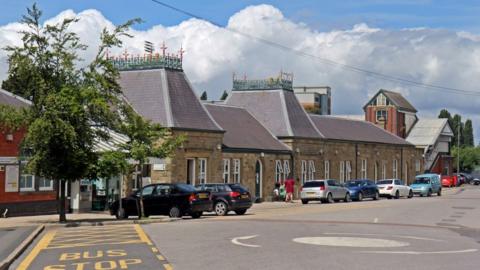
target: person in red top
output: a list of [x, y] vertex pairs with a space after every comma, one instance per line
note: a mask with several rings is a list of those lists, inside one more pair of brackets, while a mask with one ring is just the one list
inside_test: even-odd
[[285, 182], [285, 187], [287, 195], [286, 196], [285, 201], [288, 202], [293, 202], [294, 185], [295, 185], [294, 179], [287, 179]]

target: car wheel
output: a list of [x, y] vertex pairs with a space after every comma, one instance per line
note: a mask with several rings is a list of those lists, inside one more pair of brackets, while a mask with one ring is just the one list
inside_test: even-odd
[[308, 204], [309, 201], [304, 199], [301, 200], [302, 204]]
[[412, 198], [414, 195], [413, 191], [411, 189], [409, 192], [408, 198]]
[[191, 214], [191, 216], [193, 219], [197, 219], [201, 217], [203, 213], [201, 212], [195, 212]]
[[430, 197], [432, 194], [432, 190], [428, 190], [427, 197]]
[[438, 194], [437, 192], [437, 196], [441, 196], [442, 194], [442, 189], [439, 189]]
[[423, 194], [419, 194], [420, 198], [421, 197], [425, 196]]
[[392, 197], [393, 196], [389, 195], [388, 194], [387, 199], [392, 199]]
[[169, 216], [172, 218], [181, 218], [182, 216], [182, 214], [180, 208], [176, 206], [174, 206], [170, 208], [169, 212]]
[[220, 216], [224, 216], [228, 213], [227, 206], [224, 202], [219, 201], [221, 202], [217, 202], [214, 207], [214, 212], [215, 210], [216, 215]]
[[373, 200], [379, 200], [379, 196], [380, 198], [379, 193], [377, 190], [375, 193], [375, 197], [374, 195]]
[[333, 197], [331, 193], [330, 192], [327, 196], [327, 198], [326, 202], [329, 203], [334, 203], [334, 201]]
[[395, 199], [399, 199], [400, 198], [400, 194], [398, 190], [397, 190], [395, 194]]
[[351, 197], [349, 193], [346, 193], [344, 200], [345, 203], [350, 202], [351, 202]]
[[363, 194], [360, 192], [358, 195], [358, 201], [362, 201], [363, 199]]
[[237, 210], [234, 212], [238, 215], [244, 215], [247, 211], [247, 209], [240, 209], [242, 210]]
[[118, 219], [124, 219], [128, 218], [128, 216], [126, 212], [123, 208], [119, 208], [116, 213], [115, 216]]

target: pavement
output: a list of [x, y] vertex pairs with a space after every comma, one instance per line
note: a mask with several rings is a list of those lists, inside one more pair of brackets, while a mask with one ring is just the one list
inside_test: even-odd
[[0, 262], [7, 258], [23, 241], [25, 239], [35, 230], [36, 226], [29, 226], [27, 227], [20, 227], [0, 228]]

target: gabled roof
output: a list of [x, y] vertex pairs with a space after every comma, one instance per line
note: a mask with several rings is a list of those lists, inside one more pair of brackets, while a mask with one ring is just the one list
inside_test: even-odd
[[322, 138], [321, 134], [313, 124], [311, 120], [295, 96], [293, 91], [281, 89], [271, 89], [267, 90], [233, 90], [226, 100], [225, 104], [241, 107], [246, 109], [277, 137]]
[[412, 145], [400, 137], [390, 133], [372, 123], [365, 121], [354, 120], [330, 116], [318, 115], [310, 114], [310, 117], [320, 131], [326, 139], [349, 141], [353, 141], [375, 143], [379, 143], [401, 145]]
[[8, 105], [12, 106], [16, 108], [23, 108], [31, 106], [31, 102], [23, 98], [5, 90], [1, 89], [0, 90], [0, 104], [4, 105]]
[[419, 119], [410, 132], [406, 139], [408, 141], [414, 145], [424, 147], [434, 145], [441, 135], [442, 136], [453, 137], [453, 133], [451, 128], [448, 123], [448, 119], [437, 119]]
[[286, 145], [281, 142], [251, 114], [246, 110], [242, 108], [230, 106], [213, 104], [205, 104], [205, 106], [217, 123], [226, 131], [223, 139], [223, 143], [227, 148], [236, 149], [261, 150], [270, 151], [282, 151], [286, 152], [291, 150]]
[[387, 90], [383, 89], [380, 89], [368, 102], [363, 108], [365, 110], [367, 106], [371, 104], [377, 97], [380, 93], [383, 93], [387, 99], [388, 100], [400, 110], [416, 113], [417, 111], [409, 101], [403, 97], [400, 93]]
[[221, 128], [214, 121], [196, 95], [183, 71], [166, 69], [152, 69], [150, 70], [140, 70], [124, 71], [120, 72], [120, 78], [119, 82], [124, 95], [133, 108], [144, 117], [165, 127], [183, 129], [203, 130], [207, 131], [222, 132]]

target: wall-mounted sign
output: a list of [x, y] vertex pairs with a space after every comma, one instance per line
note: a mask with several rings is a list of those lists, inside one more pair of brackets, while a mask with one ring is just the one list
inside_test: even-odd
[[19, 190], [19, 166], [17, 165], [7, 165], [5, 169], [5, 192], [18, 192]]
[[153, 170], [156, 171], [165, 171], [166, 167], [166, 165], [164, 164], [153, 164]]
[[0, 164], [18, 164], [18, 160], [17, 157], [0, 157]]

